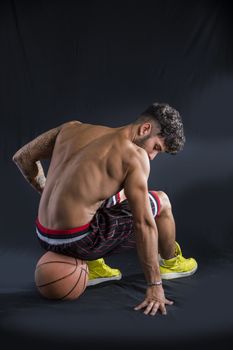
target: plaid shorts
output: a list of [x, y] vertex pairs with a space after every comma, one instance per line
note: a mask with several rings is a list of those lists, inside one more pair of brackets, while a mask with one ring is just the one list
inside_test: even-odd
[[[76, 228], [65, 230], [55, 230], [46, 228], [40, 224], [38, 218], [36, 221], [36, 228], [37, 236], [42, 247], [47, 251], [51, 251], [62, 254], [85, 260], [93, 260], [110, 255], [114, 253], [119, 253], [125, 250], [136, 247], [135, 237], [133, 227], [133, 219], [127, 199], [121, 202], [120, 201], [119, 193], [114, 196], [104, 201], [90, 222], [85, 225]], [[156, 191], [148, 191], [152, 211], [154, 218], [160, 214], [160, 201]]]

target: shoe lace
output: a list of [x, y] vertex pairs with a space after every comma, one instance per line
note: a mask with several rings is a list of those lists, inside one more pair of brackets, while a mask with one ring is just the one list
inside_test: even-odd
[[175, 262], [176, 262], [177, 265], [179, 263], [185, 261], [185, 259], [182, 255], [178, 255], [176, 258]]
[[[174, 266], [172, 267], [179, 265], [179, 264], [184, 262], [185, 260], [185, 258], [181, 255], [183, 254], [178, 254], [180, 255], [177, 255], [173, 261], [172, 265]], [[162, 263], [162, 266], [167, 267], [166, 261], [165, 263]], [[171, 268], [170, 264], [169, 267], [170, 268]]]

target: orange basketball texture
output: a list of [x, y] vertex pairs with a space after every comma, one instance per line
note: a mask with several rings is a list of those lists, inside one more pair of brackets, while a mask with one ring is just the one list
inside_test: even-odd
[[52, 299], [58, 299], [69, 300], [78, 299], [85, 290], [87, 285], [88, 279], [88, 272], [89, 274], [88, 266], [85, 261], [81, 260], [75, 258], [52, 252], [47, 252], [41, 257], [37, 263], [35, 271], [35, 282], [37, 287], [39, 291], [45, 298]]

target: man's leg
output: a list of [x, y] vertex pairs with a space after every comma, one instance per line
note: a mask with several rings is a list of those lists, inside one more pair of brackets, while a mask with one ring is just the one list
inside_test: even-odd
[[[172, 212], [171, 204], [167, 195], [161, 191], [150, 191], [154, 198], [151, 202], [153, 214], [154, 215], [158, 230], [158, 238], [159, 252], [162, 258], [160, 261], [160, 267], [161, 277], [164, 279], [169, 279], [183, 277], [191, 275], [197, 270], [197, 262], [192, 258], [187, 259], [183, 257], [179, 244], [176, 241], [175, 221]], [[89, 285], [92, 285], [103, 282], [121, 278], [121, 274], [119, 270], [115, 269], [112, 269], [106, 265], [103, 259], [99, 259], [89, 262], [91, 273], [89, 283]], [[129, 216], [125, 213], [125, 220], [122, 216], [123, 223], [128, 221], [131, 222], [130, 216], [131, 215], [126, 201], [124, 205], [119, 207], [113, 206], [117, 203], [120, 203], [127, 199], [122, 191], [119, 198], [109, 199], [106, 203], [105, 208], [116, 208], [118, 219], [122, 209], [124, 213], [129, 211]], [[120, 251], [134, 247], [135, 243], [133, 232], [130, 227], [129, 231], [125, 232], [127, 237], [126, 244], [122, 241], [118, 248], [114, 248], [115, 252]], [[126, 228], [122, 226], [123, 232]], [[119, 233], [121, 230], [120, 225], [119, 227]], [[133, 234], [128, 235], [129, 232]]]
[[[155, 208], [153, 210], [157, 211], [159, 205], [159, 216], [156, 216], [156, 221], [158, 229], [161, 234], [159, 234], [159, 245], [160, 253], [164, 259], [168, 259], [175, 256], [176, 243], [175, 242], [175, 224], [174, 219], [172, 213], [170, 201], [165, 193], [161, 191], [157, 192], [153, 191], [157, 199], [157, 204], [155, 204]], [[105, 262], [103, 258], [91, 261], [87, 261], [89, 269], [89, 280], [88, 285], [95, 285], [104, 282], [114, 280], [119, 280], [122, 276], [120, 270], [112, 268], [105, 264]], [[108, 208], [127, 199], [124, 193], [123, 189], [117, 196], [113, 196], [104, 202], [103, 206]]]
[[158, 239], [159, 253], [163, 259], [169, 259], [174, 257], [175, 251], [176, 230], [174, 217], [173, 216], [172, 209], [170, 201], [168, 197], [165, 193], [161, 191], [156, 191], [157, 194], [160, 200], [160, 211], [159, 215], [157, 215], [155, 219], [157, 226], [159, 234]]
[[179, 245], [176, 241], [176, 231], [175, 222], [172, 211], [172, 207], [170, 201], [168, 197], [164, 192], [160, 191], [155, 191], [156, 195], [159, 197], [160, 205], [160, 210], [159, 215], [155, 216], [155, 220], [158, 230], [158, 239], [159, 253], [161, 257], [160, 264], [160, 271], [162, 279], [171, 279], [175, 278], [184, 277], [191, 275], [197, 270], [197, 263], [195, 259], [191, 258], [186, 259], [182, 255], [181, 249]]
[[[116, 280], [120, 280], [122, 277], [121, 271], [119, 269], [113, 268], [106, 264], [103, 258], [102, 258], [90, 261], [86, 261], [88, 265], [89, 271], [89, 278], [87, 286], [92, 286], [101, 283]], [[118, 194], [117, 195], [110, 198], [103, 203], [103, 207], [110, 207], [116, 204], [117, 203], [119, 203], [125, 199], [125, 197], [122, 192]]]

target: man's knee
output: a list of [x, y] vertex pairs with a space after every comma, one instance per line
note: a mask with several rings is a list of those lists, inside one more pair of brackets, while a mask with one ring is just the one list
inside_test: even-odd
[[161, 191], [156, 191], [157, 194], [159, 198], [160, 202], [160, 214], [164, 214], [169, 211], [171, 211], [172, 205], [171, 207], [171, 203], [168, 196], [165, 192]]

